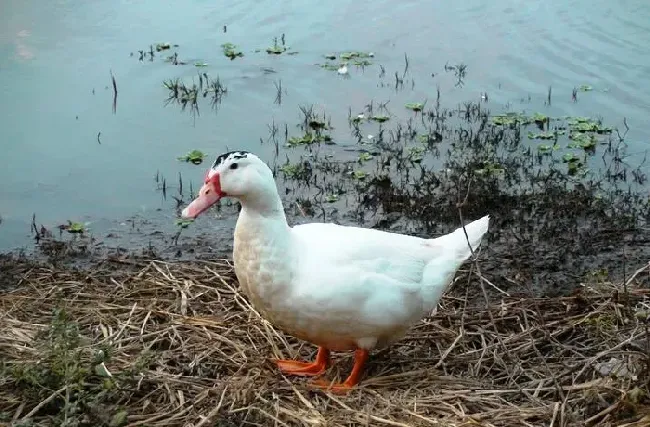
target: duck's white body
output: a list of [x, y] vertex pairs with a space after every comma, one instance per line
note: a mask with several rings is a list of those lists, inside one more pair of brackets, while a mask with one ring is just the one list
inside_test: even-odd
[[183, 216], [194, 218], [222, 196], [238, 197], [242, 205], [234, 234], [234, 259], [235, 271], [242, 289], [256, 310], [275, 326], [289, 334], [329, 350], [370, 350], [388, 345], [401, 338], [411, 326], [433, 311], [461, 264], [471, 256], [468, 240], [475, 251], [488, 229], [489, 217], [484, 217], [465, 226], [468, 238], [462, 228], [438, 238], [428, 239], [370, 229], [319, 223], [289, 226], [271, 171], [260, 159], [250, 153], [234, 152], [219, 157], [208, 174], [200, 196], [183, 212]]
[[[283, 215], [273, 218], [262, 217], [242, 207], [235, 231], [234, 252], [235, 271], [242, 288], [256, 309], [268, 320], [282, 330], [299, 338], [333, 350], [371, 349], [386, 346], [401, 338], [411, 326], [433, 311], [458, 268], [471, 254], [463, 229], [435, 239], [427, 239], [363, 228], [317, 223], [289, 227]], [[475, 250], [488, 227], [487, 216], [465, 227]]]

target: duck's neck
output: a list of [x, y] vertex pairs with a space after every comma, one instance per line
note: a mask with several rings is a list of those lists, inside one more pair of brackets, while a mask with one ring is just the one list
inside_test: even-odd
[[239, 198], [242, 208], [237, 223], [235, 231], [237, 237], [250, 242], [254, 241], [258, 245], [283, 245], [288, 244], [289, 230], [282, 202], [274, 185], [267, 188], [261, 188], [259, 192]]

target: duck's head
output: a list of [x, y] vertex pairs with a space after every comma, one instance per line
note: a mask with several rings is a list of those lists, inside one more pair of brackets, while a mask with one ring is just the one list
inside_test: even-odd
[[218, 156], [205, 176], [204, 183], [197, 196], [181, 213], [182, 217], [188, 219], [193, 219], [197, 217], [224, 197], [232, 197], [244, 202], [251, 199], [262, 202], [270, 195], [277, 194], [275, 183], [271, 170], [260, 158], [253, 154], [245, 151], [232, 151]]

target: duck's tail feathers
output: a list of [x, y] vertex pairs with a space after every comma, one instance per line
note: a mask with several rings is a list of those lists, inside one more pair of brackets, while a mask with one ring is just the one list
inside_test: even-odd
[[466, 224], [464, 228], [460, 227], [451, 233], [438, 239], [444, 239], [443, 245], [452, 250], [455, 249], [456, 258], [461, 262], [467, 259], [472, 255], [472, 251], [477, 251], [481, 243], [483, 236], [487, 233], [489, 226], [489, 214], [479, 219]]

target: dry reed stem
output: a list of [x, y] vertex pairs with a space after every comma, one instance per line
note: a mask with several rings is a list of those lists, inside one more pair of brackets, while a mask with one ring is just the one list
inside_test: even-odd
[[[99, 349], [109, 348], [112, 356], [103, 364], [117, 387], [99, 406], [109, 415], [124, 407], [128, 411], [127, 426], [285, 425], [290, 426], [386, 425], [391, 426], [534, 426], [615, 425], [638, 426], [650, 416], [647, 404], [650, 355], [648, 320], [637, 314], [650, 307], [650, 290], [637, 286], [634, 279], [650, 269], [648, 264], [627, 281], [626, 309], [618, 298], [624, 285], [604, 284], [585, 286], [573, 296], [560, 298], [524, 298], [495, 293], [491, 305], [468, 305], [468, 288], [480, 293], [481, 278], [470, 272], [466, 284], [457, 281], [434, 315], [423, 320], [398, 344], [372, 355], [366, 375], [359, 389], [343, 397], [310, 389], [302, 378], [284, 377], [268, 359], [279, 357], [314, 358], [316, 348], [286, 336], [258, 316], [238, 289], [229, 261], [214, 262], [106, 261], [89, 270], [57, 268], [16, 261], [12, 273], [21, 286], [12, 292], [0, 294], [0, 357], [5, 366], [0, 377], [0, 411], [15, 419], [30, 418], [39, 425], [50, 425], [51, 401], [61, 405], [66, 389], [46, 390], [34, 397], [14, 376], [14, 368], [43, 360], [43, 348], [38, 333], [50, 327], [54, 309], [64, 307], [70, 319], [80, 327], [82, 360], [88, 367]], [[344, 377], [351, 365], [351, 355], [341, 353], [326, 375]], [[627, 370], [617, 375], [603, 373], [603, 363], [613, 360]], [[103, 378], [91, 374], [86, 381], [101, 383]]]

